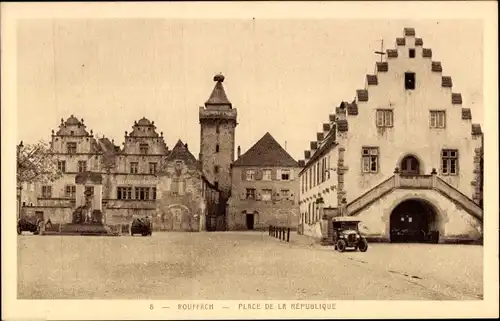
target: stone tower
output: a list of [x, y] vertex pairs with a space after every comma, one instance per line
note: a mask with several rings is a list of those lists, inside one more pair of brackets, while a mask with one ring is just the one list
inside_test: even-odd
[[220, 190], [220, 207], [217, 229], [225, 229], [226, 223], [226, 214], [227, 210], [226, 205], [231, 192], [231, 176], [232, 174], [231, 165], [234, 160], [235, 142], [235, 129], [237, 125], [237, 110], [232, 108], [232, 104], [227, 97], [223, 86], [224, 76], [221, 73], [213, 78], [216, 83], [212, 92], [204, 107], [200, 107], [199, 114], [199, 120], [201, 129], [200, 144], [200, 153], [199, 158], [201, 162], [204, 176]]

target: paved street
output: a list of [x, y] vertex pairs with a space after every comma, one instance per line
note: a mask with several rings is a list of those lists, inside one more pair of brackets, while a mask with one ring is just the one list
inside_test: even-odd
[[388, 299], [403, 300], [476, 300], [482, 298], [482, 247], [468, 245], [372, 244], [366, 253], [355, 252], [337, 253], [330, 247], [320, 247], [304, 236], [292, 235], [290, 244], [276, 240], [261, 232], [222, 232], [218, 233], [157, 233], [150, 237], [134, 237], [22, 236], [18, 236], [19, 252], [18, 283], [19, 299], [284, 299], [321, 300], [325, 299], [368, 300]]

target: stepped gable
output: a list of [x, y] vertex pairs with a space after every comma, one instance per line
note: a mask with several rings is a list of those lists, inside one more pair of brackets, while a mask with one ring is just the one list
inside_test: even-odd
[[452, 88], [452, 78], [448, 76], [443, 76], [442, 79], [442, 87], [448, 88]]
[[324, 142], [315, 153], [311, 156], [309, 150], [304, 153], [309, 152], [310, 157], [306, 157], [309, 155], [305, 154], [306, 158], [311, 158], [306, 161], [305, 165], [301, 171], [301, 173], [307, 169], [307, 164], [313, 163], [316, 160], [321, 157], [333, 147], [337, 145], [336, 139], [335, 135], [329, 135]]
[[166, 158], [167, 161], [183, 160], [186, 164], [196, 164], [197, 162], [196, 158], [191, 153], [188, 149], [188, 148], [187, 144], [185, 144], [179, 139], [175, 145]]
[[471, 120], [472, 118], [471, 112], [470, 108], [462, 108], [462, 119], [465, 120]]
[[378, 79], [377, 75], [366, 75], [367, 80], [367, 84], [370, 85], [378, 85]]
[[[389, 64], [387, 60], [384, 62], [376, 62], [376, 73], [366, 75], [366, 88], [356, 90], [356, 100], [351, 104], [343, 102], [340, 107], [346, 107], [346, 109], [340, 108], [336, 108], [336, 113], [339, 114], [347, 110], [347, 115], [357, 115], [359, 112], [357, 104], [360, 103], [369, 101], [369, 86], [375, 85], [379, 85], [378, 73], [384, 73], [389, 71]], [[405, 37], [415, 37], [416, 33], [414, 28], [406, 27], [403, 31], [404, 37], [396, 39], [396, 46], [406, 46], [407, 42]], [[452, 88], [453, 83], [451, 76], [441, 76], [441, 86], [445, 88]], [[443, 69], [440, 61], [431, 61], [431, 72], [441, 73]], [[463, 104], [461, 94], [457, 93], [451, 93], [451, 100], [452, 104], [457, 105]], [[348, 124], [347, 120], [343, 119], [337, 121], [337, 129], [342, 132], [348, 130]], [[389, 58], [394, 59], [398, 58], [398, 49], [386, 49], [386, 56]], [[422, 57], [427, 58], [432, 58], [432, 50], [428, 48], [422, 48]], [[422, 46], [423, 42], [422, 38], [415, 38], [415, 46]]]
[[266, 166], [294, 167], [298, 167], [298, 164], [283, 148], [272, 136], [268, 131], [262, 138], [258, 141], [246, 152], [239, 157], [233, 164], [233, 166], [253, 166], [257, 167]]
[[148, 137], [152, 138], [159, 137], [158, 133], [156, 131], [156, 126], [154, 125], [154, 121], [151, 121], [145, 117], [144, 117], [139, 120], [134, 122], [132, 133], [128, 134], [128, 137]]
[[471, 131], [472, 135], [482, 135], [482, 131], [481, 126], [480, 124], [471, 124]]
[[462, 95], [459, 93], [452, 93], [452, 98], [450, 99], [452, 99], [451, 103], [455, 105], [457, 105], [458, 103], [458, 105], [462, 104]]
[[346, 106], [348, 116], [349, 115], [358, 115], [359, 113], [358, 106], [355, 100], [354, 99], [352, 103], [342, 102], [342, 105]]
[[87, 132], [86, 128], [86, 125], [84, 124], [84, 120], [83, 118], [80, 120], [73, 115], [70, 115], [70, 116], [65, 122], [62, 118], [58, 130], [55, 135], [60, 136], [92, 136]]

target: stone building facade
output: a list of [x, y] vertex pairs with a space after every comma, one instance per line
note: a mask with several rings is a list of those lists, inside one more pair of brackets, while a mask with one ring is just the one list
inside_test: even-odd
[[405, 28], [403, 37], [397, 39], [395, 49], [386, 50], [386, 61], [376, 63], [376, 73], [366, 76], [365, 88], [357, 90], [355, 100], [341, 103], [329, 117], [305, 154], [305, 166], [300, 173], [300, 226], [303, 233], [321, 238], [332, 237], [328, 222], [335, 215], [357, 216], [361, 221], [361, 232], [370, 238], [388, 241], [400, 240], [429, 241], [429, 235], [438, 235], [438, 242], [458, 240], [476, 240], [482, 236], [482, 183], [481, 179], [482, 157], [482, 133], [480, 125], [472, 123], [471, 110], [463, 103], [461, 94], [453, 91], [452, 78], [444, 74], [441, 62], [432, 60], [432, 50], [423, 46], [423, 39], [416, 37], [414, 28]]
[[232, 166], [232, 195], [229, 201], [228, 230], [253, 230], [266, 229], [271, 225], [277, 225], [289, 227], [296, 229], [298, 225], [299, 209], [298, 201], [299, 197], [299, 182], [298, 177], [299, 165], [280, 145], [270, 134], [266, 133], [262, 138], [245, 153], [240, 156], [240, 150], [238, 146], [238, 157]]
[[188, 146], [179, 140], [172, 150], [168, 149], [163, 138], [163, 133], [158, 134], [154, 123], [145, 118], [135, 122], [130, 133], [125, 132], [125, 139], [122, 149], [107, 138], [95, 138], [92, 132], [87, 132], [83, 119], [79, 120], [72, 115], [66, 121], [62, 120], [58, 131], [52, 134], [51, 146], [53, 157], [57, 159], [59, 169], [63, 174], [61, 178], [51, 184], [41, 185], [27, 185], [23, 188], [22, 201], [22, 214], [43, 216], [46, 221], [50, 219], [52, 223], [71, 223], [72, 212], [77, 206], [78, 195], [82, 194], [76, 181], [77, 175], [84, 173], [99, 173], [103, 179], [97, 192], [94, 185], [81, 187], [93, 191], [97, 197], [93, 208], [102, 208], [105, 223], [111, 225], [128, 224], [136, 217], [151, 217], [154, 230], [198, 231], [207, 229], [207, 224], [218, 211], [219, 191], [203, 174], [201, 164], [189, 151]]

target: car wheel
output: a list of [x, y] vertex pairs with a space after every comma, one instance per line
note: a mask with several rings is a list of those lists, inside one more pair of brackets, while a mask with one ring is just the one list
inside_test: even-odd
[[337, 243], [337, 250], [340, 252], [344, 252], [346, 247], [346, 242], [343, 240], [339, 240]]
[[361, 239], [358, 245], [358, 247], [359, 251], [364, 252], [366, 252], [368, 248], [368, 244], [366, 240], [365, 239]]

